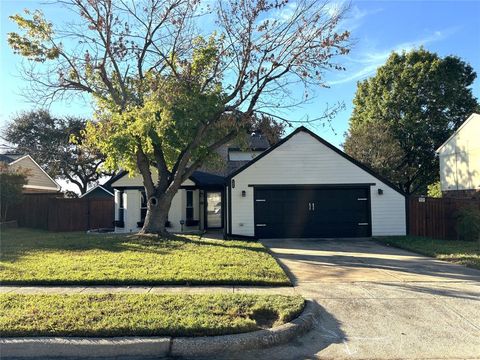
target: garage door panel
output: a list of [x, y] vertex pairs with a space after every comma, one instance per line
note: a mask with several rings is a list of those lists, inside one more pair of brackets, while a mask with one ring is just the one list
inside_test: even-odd
[[260, 238], [289, 237], [362, 237], [370, 235], [370, 225], [369, 188], [330, 188], [320, 189], [315, 189], [255, 189], [255, 212], [256, 236]]

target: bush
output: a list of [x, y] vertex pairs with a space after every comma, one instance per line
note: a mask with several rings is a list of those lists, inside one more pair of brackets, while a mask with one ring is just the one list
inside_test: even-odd
[[0, 166], [0, 221], [7, 221], [8, 210], [12, 205], [16, 205], [22, 201], [22, 193], [23, 187], [27, 182], [27, 177], [23, 172], [8, 168], [8, 165], [2, 163]]
[[427, 195], [430, 197], [437, 198], [441, 198], [442, 196], [441, 186], [440, 181], [435, 182], [427, 186]]
[[459, 237], [463, 240], [473, 241], [478, 240], [480, 243], [480, 209], [473, 207], [466, 207], [458, 210], [457, 215], [457, 219], [456, 226]]

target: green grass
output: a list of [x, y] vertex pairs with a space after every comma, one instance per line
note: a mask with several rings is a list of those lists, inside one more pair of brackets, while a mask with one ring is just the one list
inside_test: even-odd
[[122, 294], [94, 295], [0, 295], [0, 336], [6, 337], [17, 336], [202, 336], [228, 334], [247, 332], [278, 325], [289, 321], [298, 316], [303, 309], [304, 301], [300, 296], [218, 294], [214, 295], [160, 295], [146, 294], [142, 295]]
[[166, 240], [161, 238], [118, 235], [90, 235], [82, 233], [54, 233], [36, 230], [12, 229], [1, 232], [0, 251], [0, 282], [5, 285], [10, 284], [38, 285], [85, 284], [190, 284], [194, 285], [205, 284], [281, 285], [290, 284], [287, 276], [261, 243], [250, 241], [231, 241], [204, 239], [194, 236], [184, 236]]
[[433, 239], [421, 237], [406, 236], [404, 237], [394, 237], [378, 238], [378, 240], [389, 245], [412, 251], [439, 259], [468, 266], [469, 267], [480, 269], [480, 247], [478, 242], [466, 241]]

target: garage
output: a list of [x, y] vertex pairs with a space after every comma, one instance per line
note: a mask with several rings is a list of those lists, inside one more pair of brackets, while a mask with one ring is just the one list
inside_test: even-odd
[[255, 237], [260, 238], [320, 238], [367, 237], [371, 235], [370, 216], [369, 187], [302, 187], [289, 186], [268, 188], [258, 187], [254, 189], [254, 201]]
[[283, 139], [229, 175], [226, 180], [227, 210], [225, 227], [227, 236], [238, 237], [279, 239], [284, 238], [355, 238], [377, 236], [401, 236], [406, 234], [406, 198], [404, 193], [393, 184], [305, 127], [300, 127]]

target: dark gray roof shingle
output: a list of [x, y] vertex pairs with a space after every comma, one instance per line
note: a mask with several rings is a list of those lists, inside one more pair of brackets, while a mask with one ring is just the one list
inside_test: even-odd
[[8, 163], [8, 164], [25, 156], [27, 155], [25, 154], [0, 154], [0, 162]]

